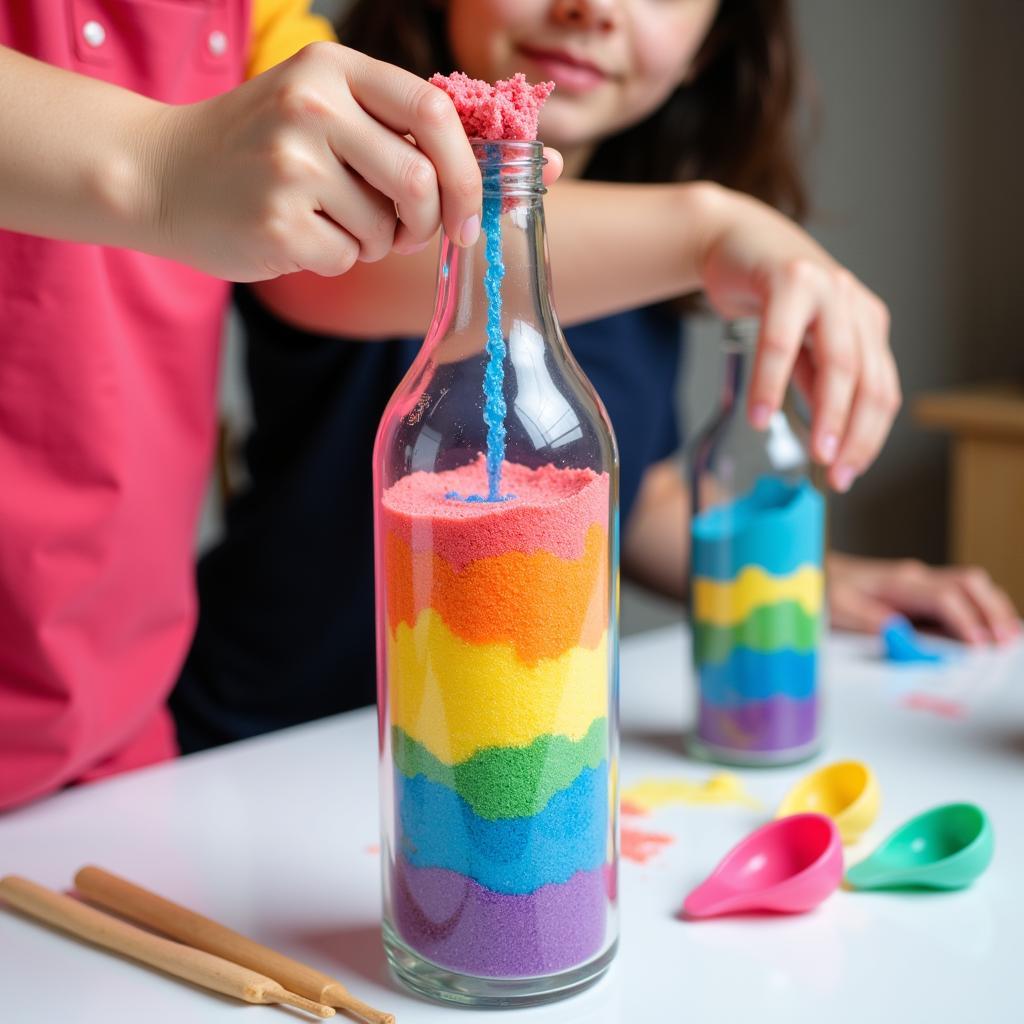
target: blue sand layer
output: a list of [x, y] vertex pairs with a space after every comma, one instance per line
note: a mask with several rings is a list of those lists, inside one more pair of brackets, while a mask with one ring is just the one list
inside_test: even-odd
[[744, 647], [735, 647], [726, 661], [719, 663], [704, 662], [697, 665], [701, 700], [719, 706], [734, 706], [749, 701], [761, 701], [777, 694], [801, 701], [815, 694], [817, 679], [817, 651], [803, 653], [790, 650], [771, 652], [754, 651]]
[[544, 885], [563, 883], [577, 872], [597, 869], [605, 859], [608, 836], [608, 782], [607, 761], [595, 769], [585, 768], [571, 785], [553, 796], [542, 811], [530, 817], [490, 820], [477, 816], [467, 802], [450, 789], [421, 775], [410, 779], [396, 769], [395, 775], [400, 851], [414, 867], [442, 867], [472, 879], [496, 893], [528, 895]]
[[726, 708], [700, 701], [699, 711], [698, 736], [703, 740], [720, 748], [746, 752], [780, 753], [788, 750], [806, 747], [814, 742], [818, 731], [819, 706], [816, 696], [801, 701], [778, 695], [762, 701], [749, 701], [737, 707]]
[[774, 477], [761, 477], [750, 493], [728, 504], [712, 508], [695, 517], [692, 525], [693, 543], [692, 575], [726, 581], [734, 579], [744, 568], [758, 565], [773, 575], [786, 576], [805, 564], [821, 565], [824, 551], [824, 499], [807, 479], [794, 484]]
[[881, 633], [886, 659], [892, 662], [907, 663], [923, 663], [942, 664], [947, 660], [945, 656], [921, 645], [918, 635], [909, 621], [903, 616], [897, 615], [890, 618], [883, 626]]
[[[502, 284], [505, 274], [503, 259], [500, 216], [502, 203], [500, 196], [493, 196], [483, 199], [482, 228], [486, 236], [486, 253], [487, 267], [484, 284], [487, 301], [487, 341], [486, 348], [489, 357], [484, 379], [484, 419], [487, 426], [487, 443], [488, 501], [495, 501], [500, 499], [501, 470], [505, 453], [505, 418], [507, 410], [504, 395], [504, 364], [506, 349], [502, 332]], [[484, 176], [497, 182], [500, 172], [497, 167], [487, 167]]]

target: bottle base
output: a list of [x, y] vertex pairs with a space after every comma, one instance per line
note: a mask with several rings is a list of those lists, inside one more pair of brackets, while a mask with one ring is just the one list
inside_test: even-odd
[[719, 746], [706, 741], [693, 732], [686, 737], [686, 747], [689, 754], [702, 760], [737, 767], [778, 767], [796, 764], [809, 760], [821, 751], [821, 740], [817, 739], [798, 747], [769, 751], [744, 750]]
[[440, 966], [422, 957], [403, 942], [385, 920], [383, 927], [383, 944], [392, 975], [404, 986], [417, 994], [437, 1002], [475, 1007], [524, 1007], [541, 1005], [570, 997], [593, 985], [606, 973], [617, 951], [617, 940], [598, 957], [579, 966], [556, 974], [533, 978], [486, 978], [463, 974]]

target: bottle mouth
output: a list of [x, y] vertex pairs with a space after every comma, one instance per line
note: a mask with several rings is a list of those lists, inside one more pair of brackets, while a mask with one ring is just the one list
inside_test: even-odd
[[521, 140], [497, 140], [471, 139], [470, 143], [482, 173], [484, 198], [540, 197], [547, 192], [543, 184], [543, 168], [546, 163], [543, 144], [539, 141]]

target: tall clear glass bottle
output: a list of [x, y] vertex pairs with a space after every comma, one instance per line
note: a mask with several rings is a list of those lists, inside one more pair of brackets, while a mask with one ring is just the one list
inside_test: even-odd
[[723, 338], [724, 382], [719, 409], [693, 445], [690, 462], [693, 503], [690, 599], [694, 667], [698, 693], [697, 723], [689, 745], [694, 753], [711, 760], [738, 765], [779, 765], [803, 760], [816, 752], [820, 742], [820, 650], [824, 616], [825, 499], [814, 483], [804, 428], [788, 400], [762, 433], [748, 424], [747, 405], [758, 325], [750, 320], [730, 323]]
[[432, 998], [477, 1005], [520, 1005], [560, 998], [590, 983], [607, 969], [617, 944], [618, 462], [614, 438], [604, 408], [567, 348], [552, 307], [542, 200], [542, 146], [531, 142], [473, 142], [484, 177], [484, 235], [468, 250], [443, 240], [435, 312], [423, 348], [383, 414], [374, 451], [378, 669], [385, 948], [394, 973], [411, 988]]

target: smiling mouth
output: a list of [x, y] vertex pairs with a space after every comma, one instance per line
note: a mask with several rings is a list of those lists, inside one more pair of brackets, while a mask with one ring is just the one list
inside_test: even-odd
[[545, 76], [553, 80], [558, 88], [573, 93], [577, 93], [589, 91], [608, 81], [612, 76], [594, 63], [575, 56], [563, 50], [520, 45], [518, 51], [540, 69]]

